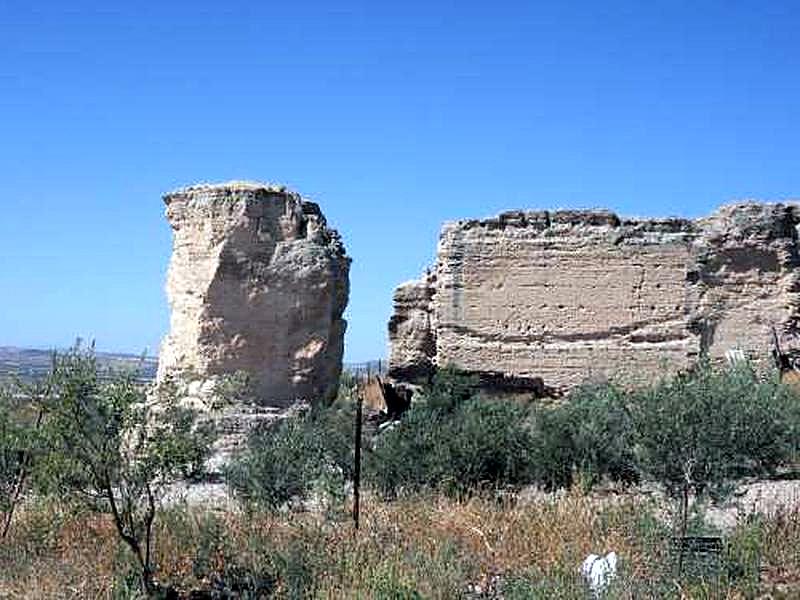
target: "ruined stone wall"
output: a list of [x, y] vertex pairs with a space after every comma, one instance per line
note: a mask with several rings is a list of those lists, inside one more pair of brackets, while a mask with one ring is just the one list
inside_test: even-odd
[[159, 380], [171, 373], [191, 373], [202, 378], [244, 370], [251, 376], [258, 401], [265, 405], [286, 405], [301, 399], [313, 402], [331, 397], [337, 389], [342, 363], [345, 322], [342, 316], [348, 300], [350, 260], [337, 233], [329, 228], [318, 206], [281, 187], [235, 181], [229, 184], [192, 186], [165, 195], [166, 216], [173, 230], [173, 252], [168, 272], [167, 293], [171, 309], [170, 332], [163, 342], [159, 364]]
[[624, 220], [606, 211], [510, 212], [493, 219], [447, 223], [441, 233], [436, 267], [422, 280], [401, 285], [395, 293], [395, 313], [390, 322], [390, 375], [402, 381], [421, 382], [435, 366], [452, 365], [475, 373], [495, 372], [510, 376], [542, 380], [547, 387], [568, 388], [589, 379], [619, 376], [640, 381], [688, 366], [704, 351], [716, 359], [735, 348], [756, 359], [769, 359], [773, 324], [784, 338], [791, 338], [798, 328], [798, 279], [797, 224], [800, 213], [794, 205], [748, 203], [724, 207], [707, 219]]

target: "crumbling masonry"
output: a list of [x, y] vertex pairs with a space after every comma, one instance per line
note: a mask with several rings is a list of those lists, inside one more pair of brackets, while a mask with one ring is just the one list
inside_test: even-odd
[[797, 226], [800, 221], [800, 205], [747, 203], [725, 206], [706, 219], [679, 219], [627, 220], [605, 211], [509, 212], [489, 220], [466, 220], [445, 224], [441, 234], [436, 265], [422, 280], [403, 284], [395, 291], [394, 312], [390, 322], [390, 374], [395, 380], [418, 383], [425, 380], [436, 366], [452, 365], [471, 372], [539, 382], [550, 388], [566, 389], [589, 379], [620, 376], [639, 381], [687, 367], [704, 352], [716, 359], [732, 352], [760, 361], [770, 359], [773, 326], [783, 340], [790, 340], [798, 333], [800, 296], [800, 263]]
[[336, 393], [341, 369], [346, 324], [342, 316], [348, 301], [350, 261], [337, 232], [328, 228], [319, 206], [282, 187], [242, 182], [217, 185], [200, 185], [179, 190], [165, 195], [166, 215], [173, 230], [173, 252], [168, 273], [167, 292], [171, 310], [170, 332], [162, 344], [159, 365], [159, 379], [184, 374], [201, 380], [242, 370], [251, 376], [257, 401], [263, 406], [286, 406], [298, 400], [313, 402], [328, 400]]

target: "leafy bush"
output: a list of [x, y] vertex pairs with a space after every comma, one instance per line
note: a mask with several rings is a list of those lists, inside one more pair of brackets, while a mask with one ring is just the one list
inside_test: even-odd
[[24, 463], [26, 442], [24, 430], [15, 421], [6, 404], [0, 398], [0, 532], [4, 538], [10, 522], [10, 517], [17, 500], [20, 473]]
[[392, 497], [404, 490], [437, 489], [452, 494], [464, 494], [483, 486], [517, 486], [532, 482], [534, 470], [533, 458], [534, 440], [527, 421], [527, 409], [513, 402], [484, 400], [480, 398], [462, 399], [451, 404], [445, 402], [446, 396], [441, 394], [433, 405], [421, 405], [412, 408], [401, 423], [379, 437], [367, 461], [368, 481], [385, 496]]
[[182, 407], [177, 398], [138, 385], [131, 374], [111, 373], [109, 379], [101, 378], [92, 347], [86, 350], [76, 347], [69, 352], [55, 358], [48, 396], [40, 399], [44, 419], [42, 429], [44, 448], [34, 468], [40, 490], [78, 499], [92, 510], [111, 516], [118, 536], [128, 547], [137, 561], [142, 591], [148, 594], [154, 593], [153, 527], [158, 505], [169, 484], [198, 472], [209, 453], [214, 434], [211, 423], [198, 421], [195, 411]]
[[677, 496], [687, 493], [723, 495], [732, 488], [730, 483], [745, 476], [767, 474], [789, 461], [796, 451], [800, 426], [800, 404], [791, 389], [781, 384], [776, 374], [759, 374], [751, 365], [741, 364], [734, 367], [716, 367], [704, 360], [689, 374], [681, 374], [636, 391], [627, 391], [610, 384], [588, 386], [576, 389], [559, 407], [539, 409], [536, 416], [537, 479], [549, 488], [570, 487], [577, 472], [582, 478], [582, 483], [590, 485], [604, 477], [628, 483], [647, 477], [664, 485], [669, 494]]
[[571, 487], [576, 471], [584, 478], [582, 482], [591, 485], [606, 477], [612, 480], [630, 483], [637, 480], [636, 458], [633, 451], [634, 441], [634, 427], [624, 391], [610, 384], [581, 387], [572, 392], [564, 403], [554, 408], [543, 408], [538, 411], [536, 427], [537, 455], [537, 479], [549, 488]]
[[554, 408], [540, 408], [530, 420], [528, 409], [516, 402], [484, 399], [476, 394], [476, 381], [452, 368], [438, 370], [432, 382], [421, 394], [421, 400], [394, 429], [380, 436], [368, 458], [367, 469], [370, 481], [384, 496], [392, 497], [402, 490], [437, 489], [461, 495], [482, 486], [517, 486], [538, 482], [550, 488], [571, 486], [576, 471], [586, 474], [592, 483], [605, 476], [617, 481], [633, 482], [637, 477], [633, 443], [634, 428], [624, 392], [610, 385], [581, 388], [572, 394], [564, 404]]
[[432, 411], [419, 406], [415, 406], [405, 414], [401, 423], [393, 425], [390, 429], [379, 435], [371, 452], [365, 455], [365, 477], [367, 482], [386, 497], [394, 497], [402, 489], [407, 488], [415, 490], [437, 485], [443, 477], [443, 469], [446, 465], [440, 463], [439, 453], [444, 453], [443, 446], [445, 441], [441, 427], [441, 416]]
[[627, 391], [610, 384], [579, 387], [558, 407], [537, 409], [531, 426], [525, 409], [514, 403], [481, 399], [475, 394], [475, 381], [453, 369], [440, 370], [403, 421], [392, 430], [380, 436], [368, 458], [367, 470], [371, 483], [386, 496], [394, 496], [401, 490], [438, 489], [461, 494], [482, 485], [516, 485], [537, 482], [551, 489], [572, 486], [577, 473], [583, 484], [591, 485], [604, 478], [631, 484], [644, 476], [663, 484], [671, 495], [710, 493], [716, 497], [731, 489], [730, 483], [745, 476], [766, 474], [787, 463], [798, 451], [800, 424], [800, 402], [795, 394], [780, 382], [776, 374], [760, 374], [747, 364], [721, 368], [702, 361], [693, 372], [666, 379], [639, 391]]
[[452, 485], [461, 492], [487, 484], [494, 486], [517, 486], [532, 482], [534, 474], [534, 441], [527, 418], [528, 412], [525, 407], [511, 401], [484, 401], [480, 399], [473, 399], [460, 406], [443, 433], [448, 442], [445, 446], [449, 450], [443, 458], [453, 466], [455, 479]]
[[51, 382], [49, 378], [42, 381], [27, 384], [17, 380], [0, 388], [0, 539], [5, 538], [10, 530], [15, 510], [25, 496], [36, 461], [43, 449], [40, 428], [44, 414], [44, 401], [50, 395]]
[[637, 393], [633, 403], [637, 459], [643, 473], [662, 484], [670, 495], [679, 496], [693, 492], [697, 494], [725, 495], [731, 488], [731, 482], [746, 476], [771, 473], [789, 457], [793, 447], [791, 414], [796, 412], [797, 399], [790, 389], [781, 384], [775, 374], [763, 378], [748, 364], [719, 369], [704, 361], [692, 373], [662, 381]]
[[425, 403], [429, 409], [446, 413], [451, 412], [460, 405], [475, 397], [478, 381], [475, 376], [468, 375], [453, 366], [446, 366], [436, 371], [429, 384], [424, 389], [421, 396], [421, 402]]
[[250, 435], [247, 447], [226, 469], [226, 478], [234, 494], [250, 506], [276, 510], [294, 498], [303, 499], [309, 497], [316, 488], [334, 497], [343, 495], [344, 484], [353, 477], [353, 432], [354, 414], [349, 408], [317, 409], [310, 413], [288, 417]]

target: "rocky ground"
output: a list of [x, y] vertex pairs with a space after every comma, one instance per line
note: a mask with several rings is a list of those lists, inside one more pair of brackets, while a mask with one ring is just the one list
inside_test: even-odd
[[[724, 532], [731, 530], [748, 517], [757, 514], [770, 516], [800, 509], [800, 477], [777, 479], [748, 481], [740, 485], [727, 501], [721, 504], [706, 506], [704, 514], [706, 523]], [[180, 484], [173, 487], [165, 499], [168, 504], [185, 503], [192, 506], [200, 506], [214, 510], [225, 510], [235, 507], [235, 502], [229, 493], [226, 484], [218, 477], [211, 481], [198, 484]], [[623, 491], [613, 487], [599, 488], [589, 495], [601, 504], [650, 498], [665, 508], [665, 515], [671, 504], [662, 492], [654, 486], [645, 485]], [[519, 493], [518, 498], [522, 504], [556, 500], [571, 493], [565, 490], [549, 493], [530, 486]]]

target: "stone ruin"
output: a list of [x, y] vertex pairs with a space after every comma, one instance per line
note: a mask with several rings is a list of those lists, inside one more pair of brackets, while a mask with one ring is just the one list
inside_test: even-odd
[[396, 382], [423, 383], [436, 367], [451, 365], [479, 375], [493, 386], [544, 393], [567, 389], [588, 380], [619, 376], [638, 382], [689, 367], [703, 352], [713, 359], [742, 355], [758, 361], [771, 360], [773, 329], [785, 344], [796, 336], [799, 322], [800, 278], [797, 225], [800, 221], [800, 206], [793, 204], [763, 204], [747, 202], [723, 207], [709, 217], [698, 219], [623, 219], [608, 211], [507, 212], [487, 220], [464, 220], [445, 224], [439, 240], [437, 264], [420, 280], [400, 285], [394, 295], [394, 313], [389, 324], [390, 346], [389, 374]]
[[212, 381], [215, 376], [243, 371], [249, 374], [258, 405], [285, 407], [299, 400], [313, 402], [329, 400], [336, 394], [341, 371], [346, 323], [342, 316], [348, 302], [350, 261], [338, 233], [328, 227], [319, 206], [282, 187], [244, 182], [233, 182], [217, 185], [196, 185], [165, 194], [166, 216], [173, 230], [173, 250], [166, 285], [171, 312], [170, 330], [161, 347], [158, 378], [161, 382], [170, 375], [195, 378], [195, 382]]

